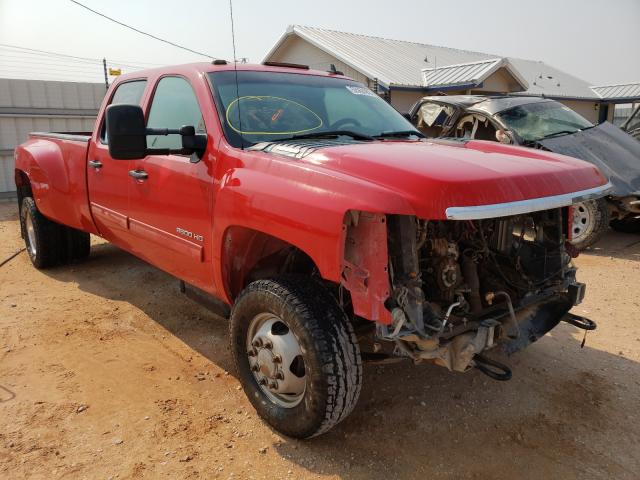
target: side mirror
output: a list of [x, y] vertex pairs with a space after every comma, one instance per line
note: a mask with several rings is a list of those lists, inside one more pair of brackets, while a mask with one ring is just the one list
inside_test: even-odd
[[121, 160], [140, 159], [145, 157], [147, 149], [146, 142], [146, 129], [144, 115], [141, 107], [136, 105], [116, 104], [107, 107], [106, 112], [106, 124], [109, 153], [112, 158]]
[[[196, 134], [194, 126], [183, 126], [179, 129], [157, 128], [146, 128], [144, 114], [141, 107], [137, 105], [118, 104], [108, 106], [106, 110], [106, 124], [108, 143], [110, 156], [114, 159], [124, 160], [141, 159], [150, 154], [163, 155], [175, 154], [192, 155], [191, 163], [198, 163], [207, 147], [207, 134]], [[170, 149], [166, 148], [152, 149], [147, 148], [146, 135], [169, 135], [178, 133], [182, 138], [182, 149]]]
[[188, 154], [192, 154], [191, 163], [197, 163], [201, 158], [207, 146], [207, 134], [196, 134], [194, 126], [184, 126], [179, 129], [182, 139], [182, 147], [184, 152]]

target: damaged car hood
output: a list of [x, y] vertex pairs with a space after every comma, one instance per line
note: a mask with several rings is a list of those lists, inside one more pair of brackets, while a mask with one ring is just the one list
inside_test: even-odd
[[299, 159], [304, 162], [376, 184], [403, 197], [412, 206], [415, 213], [423, 218], [453, 218], [447, 213], [451, 208], [484, 206], [556, 196], [589, 190], [607, 184], [606, 180], [593, 165], [579, 160], [548, 152], [490, 142], [472, 141], [464, 143], [446, 144], [427, 141], [386, 141], [345, 145], [319, 149]]
[[613, 187], [611, 194], [618, 196], [624, 196], [640, 192], [640, 142], [609, 122], [606, 122], [592, 128], [574, 133], [552, 138], [540, 140], [536, 143], [553, 152], [581, 159], [597, 166], [610, 181]]

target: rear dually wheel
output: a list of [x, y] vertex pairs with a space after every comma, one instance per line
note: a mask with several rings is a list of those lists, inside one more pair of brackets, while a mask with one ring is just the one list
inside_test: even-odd
[[31, 261], [36, 268], [43, 269], [73, 261], [84, 260], [90, 254], [90, 234], [85, 232], [59, 224], [47, 218], [39, 212], [33, 197], [24, 197], [21, 204], [20, 213], [21, 228], [27, 252]]

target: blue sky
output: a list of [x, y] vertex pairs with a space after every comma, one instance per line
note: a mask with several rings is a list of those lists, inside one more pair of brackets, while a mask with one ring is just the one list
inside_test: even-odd
[[[258, 63], [289, 24], [299, 24], [538, 60], [546, 62], [595, 84], [618, 83], [640, 81], [640, 0], [605, 0], [467, 1], [396, 0], [391, 2], [355, 1], [324, 0], [320, 2], [282, 0], [262, 1], [234, 0], [237, 55]], [[184, 63], [198, 60], [202, 58], [135, 33], [97, 16], [66, 0], [0, 0], [0, 43], [100, 59], [105, 56], [114, 67], [125, 61], [136, 65]], [[195, 0], [178, 2], [165, 0], [80, 0], [88, 6], [140, 29], [221, 58], [232, 58], [228, 0]], [[15, 50], [0, 47], [0, 76], [63, 79], [101, 80], [101, 65], [19, 53]]]

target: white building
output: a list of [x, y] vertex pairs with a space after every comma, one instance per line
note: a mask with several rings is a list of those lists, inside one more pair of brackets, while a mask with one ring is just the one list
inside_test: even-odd
[[543, 96], [560, 101], [593, 122], [599, 122], [613, 119], [613, 108], [608, 108], [611, 103], [629, 103], [640, 100], [640, 87], [625, 89], [632, 97], [612, 99], [605, 93], [605, 87], [591, 87], [587, 82], [540, 61], [536, 61], [477, 52], [302, 26], [290, 26], [265, 56], [264, 61], [296, 63], [308, 65], [313, 69], [328, 70], [332, 64], [346, 75], [367, 85], [390, 100], [391, 104], [403, 113], [422, 96], [441, 93], [450, 94], [493, 94], [516, 93], [523, 95]]
[[27, 140], [29, 132], [38, 131], [55, 131], [59, 132], [92, 131], [98, 111], [106, 91], [105, 84], [13, 79], [0, 78], [0, 198], [13, 196], [15, 191], [14, 172], [14, 147]]

